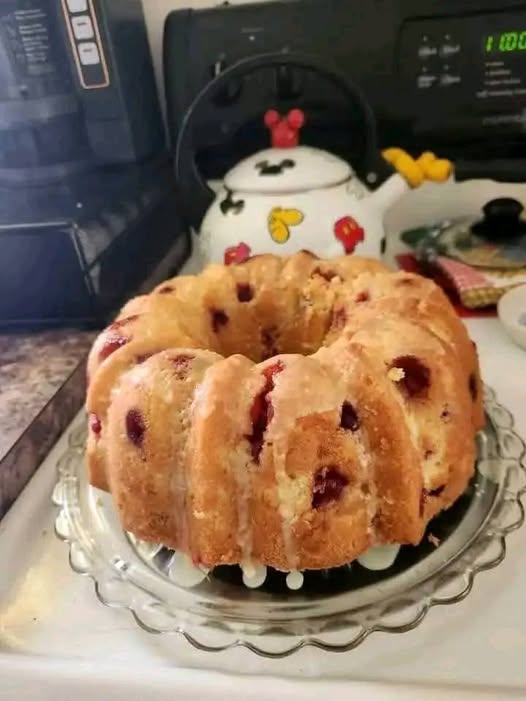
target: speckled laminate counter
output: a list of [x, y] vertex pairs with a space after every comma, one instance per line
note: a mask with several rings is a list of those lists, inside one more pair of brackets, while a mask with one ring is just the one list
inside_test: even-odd
[[85, 362], [88, 351], [95, 336], [94, 332], [71, 330], [55, 330], [33, 333], [0, 333], [0, 518], [4, 515], [64, 429], [83, 404], [85, 388]]

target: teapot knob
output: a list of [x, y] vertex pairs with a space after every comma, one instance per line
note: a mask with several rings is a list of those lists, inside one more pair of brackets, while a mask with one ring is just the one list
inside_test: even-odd
[[293, 109], [284, 118], [275, 110], [269, 110], [265, 115], [264, 122], [271, 132], [272, 147], [276, 148], [292, 148], [298, 146], [299, 142], [299, 133], [305, 122], [305, 115], [303, 111], [299, 109]]

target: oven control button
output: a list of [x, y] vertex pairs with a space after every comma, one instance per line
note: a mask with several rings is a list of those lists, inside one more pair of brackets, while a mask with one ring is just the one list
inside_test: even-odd
[[433, 46], [428, 44], [424, 44], [419, 47], [418, 51], [418, 55], [420, 59], [426, 60], [432, 57], [437, 55], [438, 51], [436, 46]]
[[437, 80], [437, 76], [429, 74], [422, 74], [417, 77], [417, 87], [420, 89], [427, 89], [431, 88], [435, 84]]
[[446, 58], [450, 58], [448, 57], [454, 56], [459, 53], [461, 48], [460, 44], [444, 43], [440, 48], [439, 52], [441, 57]]
[[457, 84], [461, 82], [461, 75], [454, 75], [447, 73], [440, 76], [440, 85], [444, 87], [448, 87]]

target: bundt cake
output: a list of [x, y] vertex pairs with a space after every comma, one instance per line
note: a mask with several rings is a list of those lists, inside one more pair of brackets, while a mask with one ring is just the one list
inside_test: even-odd
[[419, 544], [430, 519], [449, 506], [463, 493], [474, 470], [475, 434], [483, 425], [482, 391], [476, 349], [445, 295], [434, 283], [415, 274], [389, 271], [381, 262], [351, 256], [322, 261], [306, 251], [286, 258], [263, 254], [233, 266], [211, 265], [199, 276], [181, 276], [165, 282], [151, 294], [133, 299], [96, 341], [89, 357], [87, 406], [90, 426], [87, 450], [91, 485], [110, 491], [124, 528], [142, 540], [159, 543], [187, 554], [194, 563], [209, 567], [224, 564], [262, 563], [284, 571], [329, 568], [350, 562], [374, 544]]

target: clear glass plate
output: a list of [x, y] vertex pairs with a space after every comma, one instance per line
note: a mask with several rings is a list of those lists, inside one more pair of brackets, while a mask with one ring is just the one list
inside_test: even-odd
[[255, 591], [244, 587], [238, 567], [215, 568], [202, 583], [190, 590], [177, 585], [168, 576], [173, 551], [138, 543], [122, 530], [109, 496], [88, 486], [84, 461], [85, 424], [71, 432], [68, 449], [58, 462], [58, 480], [53, 497], [58, 508], [56, 534], [69, 543], [71, 568], [94, 579], [96, 595], [105, 605], [129, 609], [142, 629], [155, 633], [180, 633], [194, 646], [205, 651], [220, 651], [241, 645], [264, 657], [285, 657], [307, 645], [338, 652], [354, 649], [374, 631], [402, 633], [419, 625], [433, 605], [458, 603], [468, 595], [479, 572], [496, 567], [506, 556], [505, 536], [523, 524], [524, 510], [521, 499], [526, 492], [525, 444], [514, 431], [512, 415], [497, 403], [493, 391], [485, 389], [487, 428], [478, 435], [477, 471], [467, 491], [452, 508], [430, 523], [427, 535], [418, 547], [404, 546], [391, 568], [378, 572], [367, 570], [357, 563], [334, 570], [306, 574], [303, 589], [294, 593], [285, 586], [283, 573], [271, 572], [264, 586]]

